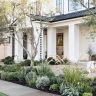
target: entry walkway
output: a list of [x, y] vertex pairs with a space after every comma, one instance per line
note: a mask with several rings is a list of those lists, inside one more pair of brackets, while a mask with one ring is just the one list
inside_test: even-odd
[[44, 92], [34, 89], [20, 85], [9, 82], [4, 81], [0, 80], [0, 92], [1, 92], [8, 95], [9, 96], [60, 96], [58, 95], [52, 94]]

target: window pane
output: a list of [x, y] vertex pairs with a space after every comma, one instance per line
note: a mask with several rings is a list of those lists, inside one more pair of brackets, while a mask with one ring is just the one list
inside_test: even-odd
[[56, 0], [56, 4], [58, 5], [59, 4], [59, 0]]
[[62, 0], [60, 0], [60, 3], [62, 3]]
[[56, 0], [56, 4], [58, 11], [60, 11], [62, 14], [62, 0]]
[[82, 7], [80, 3], [81, 2], [74, 2], [73, 0], [69, 0], [69, 11], [73, 11], [79, 9], [83, 8]]

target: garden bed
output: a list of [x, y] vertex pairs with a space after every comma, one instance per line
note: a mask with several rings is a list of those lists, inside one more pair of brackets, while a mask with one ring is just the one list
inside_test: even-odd
[[[28, 86], [28, 85], [25, 81], [21, 82], [17, 81], [7, 81], [9, 82], [21, 85], [31, 88], [45, 92], [54, 94], [59, 95], [60, 95], [60, 92], [53, 91], [49, 90], [49, 87], [42, 89], [36, 88], [36, 86]], [[0, 96], [1, 96], [1, 95], [0, 94]]]
[[[93, 89], [96, 90], [96, 78], [94, 78], [94, 80], [90, 78], [86, 77], [86, 73], [84, 73], [78, 68], [74, 68], [70, 66], [64, 66], [64, 68], [62, 68], [62, 73], [59, 72], [59, 74], [53, 72], [49, 64], [45, 62], [37, 67], [33, 67], [29, 66], [30, 64], [30, 62], [29, 61], [25, 62], [25, 61], [18, 64], [8, 65], [1, 67], [1, 79], [7, 81], [11, 82], [25, 86], [39, 90], [46, 92], [60, 95], [61, 93], [62, 95], [63, 96], [68, 96], [71, 92], [71, 96], [84, 96], [82, 95], [83, 93], [88, 94], [92, 94], [92, 92], [94, 93], [93, 96], [95, 96], [95, 91], [93, 91]], [[93, 95], [83, 95], [86, 96], [91, 96]], [[57, 72], [59, 70], [58, 68]], [[52, 64], [51, 66], [53, 66]], [[56, 64], [55, 66], [57, 66]]]

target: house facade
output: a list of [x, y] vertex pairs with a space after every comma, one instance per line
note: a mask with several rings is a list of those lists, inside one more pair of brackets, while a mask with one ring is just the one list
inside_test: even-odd
[[[38, 53], [35, 59], [37, 60], [44, 59], [50, 57], [56, 57], [56, 55], [60, 56], [62, 58], [68, 58], [72, 61], [84, 60], [88, 60], [88, 54], [87, 56], [88, 47], [91, 46], [94, 52], [95, 55], [96, 53], [96, 48], [95, 43], [96, 45], [96, 40], [94, 40], [94, 42], [89, 38], [90, 36], [90, 31], [91, 29], [87, 27], [83, 26], [82, 25], [82, 20], [85, 15], [85, 8], [78, 2], [77, 6], [74, 9], [74, 5], [72, 1], [73, 0], [51, 0], [49, 4], [49, 8], [55, 11], [56, 7], [60, 12], [60, 14], [55, 14], [57, 15], [52, 18], [51, 18], [45, 30], [42, 31], [42, 35], [40, 38], [39, 44], [38, 47]], [[10, 42], [7, 47], [7, 56], [11, 56], [14, 55], [15, 57], [15, 61], [20, 61], [24, 60], [24, 51], [22, 47], [18, 42], [18, 41], [11, 37], [10, 40], [11, 38]], [[31, 53], [30, 44], [25, 42], [23, 41], [25, 40], [20, 40], [21, 44], [24, 45], [27, 50]], [[92, 8], [93, 7], [91, 4], [91, 0], [84, 0], [83, 2], [88, 8]], [[34, 21], [34, 30], [35, 32], [38, 28], [38, 32], [40, 32], [40, 25], [39, 23]], [[35, 34], [36, 40], [38, 40], [38, 34], [36, 31]], [[22, 36], [22, 34], [19, 29], [18, 31], [18, 35], [21, 36]], [[29, 55], [28, 57], [27, 55], [27, 59], [30, 59]], [[30, 25], [28, 22], [28, 27], [30, 27]], [[15, 36], [15, 38], [16, 38], [18, 39], [19, 38]], [[28, 42], [27, 36], [26, 39]], [[46, 9], [47, 11], [50, 9]]]

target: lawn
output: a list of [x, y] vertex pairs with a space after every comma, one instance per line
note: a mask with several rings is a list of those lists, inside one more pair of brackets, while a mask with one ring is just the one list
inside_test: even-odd
[[0, 96], [8, 96], [2, 93], [0, 93]]

